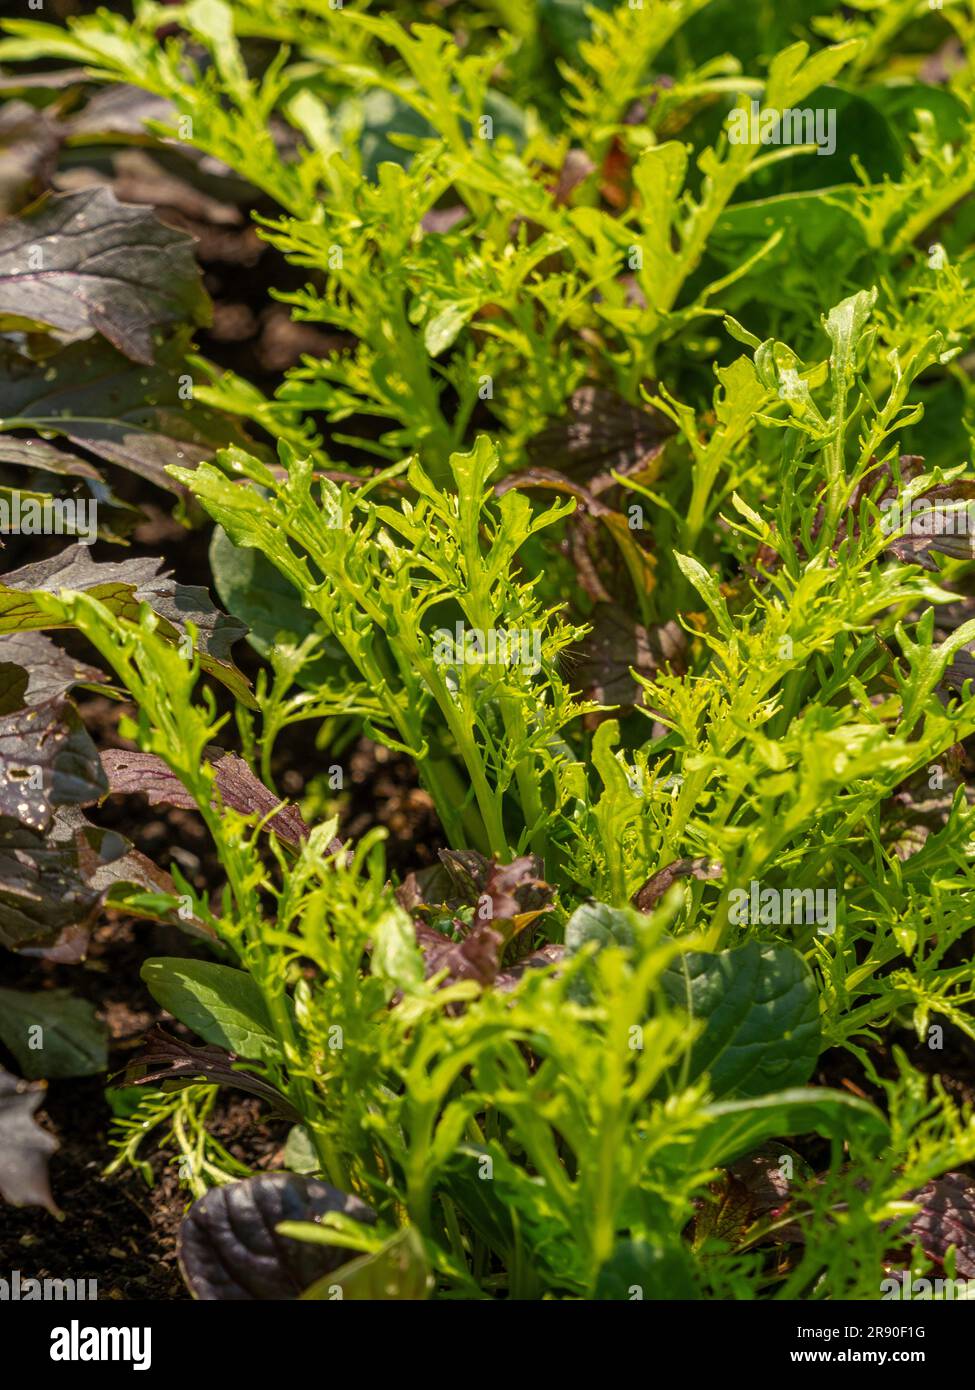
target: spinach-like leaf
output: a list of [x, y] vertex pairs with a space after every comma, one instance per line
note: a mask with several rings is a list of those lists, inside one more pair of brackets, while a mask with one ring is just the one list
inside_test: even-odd
[[324, 631], [313, 612], [302, 604], [294, 588], [258, 550], [236, 547], [221, 526], [216, 526], [210, 548], [210, 560], [216, 592], [227, 611], [247, 625], [249, 641], [263, 656], [267, 657], [277, 642], [285, 640], [296, 644], [310, 634]]
[[686, 1056], [686, 1080], [707, 1072], [713, 1096], [760, 1096], [771, 1090], [800, 1085], [810, 1078], [820, 1048], [819, 999], [812, 973], [800, 953], [792, 947], [749, 941], [744, 946], [718, 953], [685, 952], [676, 957], [663, 975], [663, 986], [672, 1003], [705, 1026]]
[[588, 902], [577, 908], [570, 918], [565, 929], [565, 947], [570, 954], [577, 954], [587, 943], [594, 942], [601, 948], [610, 944], [632, 949], [636, 940], [635, 926], [638, 920], [637, 914], [631, 908], [615, 908], [600, 902]]
[[98, 1019], [93, 1006], [86, 1001], [73, 997], [68, 990], [58, 989], [41, 992], [29, 992], [0, 988], [0, 1038], [16, 1059], [21, 1071], [29, 1080], [95, 1075], [105, 1071], [107, 1066], [107, 1036], [104, 1024]]
[[698, 1295], [691, 1258], [679, 1239], [655, 1236], [651, 1239], [625, 1239], [617, 1242], [612, 1254], [600, 1269], [594, 1297], [599, 1300], [630, 1301], [637, 1297], [642, 1300], [695, 1299]]
[[253, 979], [244, 971], [211, 962], [174, 958], [150, 958], [142, 964], [141, 977], [158, 1003], [209, 1043], [219, 1045], [245, 1059], [280, 1061], [281, 1053], [263, 997]]

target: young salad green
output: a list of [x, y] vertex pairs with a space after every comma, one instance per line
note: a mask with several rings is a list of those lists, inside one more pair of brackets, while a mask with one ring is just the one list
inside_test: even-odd
[[[100, 505], [99, 539], [118, 542], [127, 524], [101, 470], [121, 466], [176, 498], [187, 525], [212, 524], [210, 574], [224, 610], [141, 559], [93, 562], [80, 546], [0, 576], [4, 684], [0, 760], [30, 767], [31, 709], [58, 732], [38, 805], [2, 795], [0, 943], [50, 952], [107, 906], [186, 927], [186, 955], [147, 958], [141, 978], [175, 1024], [155, 1031], [114, 1088], [116, 1169], [173, 1154], [187, 1195], [180, 1267], [197, 1298], [877, 1299], [891, 1270], [975, 1278], [975, 1237], [944, 1221], [945, 1196], [975, 1214], [972, 1092], [941, 1061], [975, 1042], [973, 712], [975, 585], [971, 467], [975, 16], [967, 0], [752, 5], [712, 0], [375, 7], [310, 0], [135, 0], [134, 14], [3, 20], [0, 62], [49, 121], [66, 119], [37, 76], [52, 60], [78, 71], [65, 150], [108, 141], [153, 150], [201, 186], [242, 185], [293, 320], [329, 336], [267, 389], [197, 351], [213, 309], [184, 237], [105, 188], [49, 194], [0, 223], [1, 462], [33, 466], [39, 496], [74, 475]], [[277, 792], [296, 726], [311, 725], [326, 767], [358, 736], [409, 760], [443, 836], [408, 874], [391, 871], [380, 827], [345, 835], [339, 796], [290, 805]], [[175, 863], [153, 865], [83, 816], [105, 793], [147, 791], [202, 818], [221, 872], [218, 892], [201, 891]], [[220, 1087], [249, 1091], [290, 1131], [278, 1171], [248, 1169], [207, 1128]], [[77, 683], [126, 700], [125, 749], [97, 754], [66, 693]], [[24, 855], [73, 876], [75, 919], [21, 901]], [[0, 1038], [28, 1077], [71, 1074], [23, 1062], [36, 1002], [10, 995]], [[58, 664], [44, 629], [80, 634], [97, 663], [36, 682]], [[0, 1167], [0, 1190], [12, 1201], [49, 1201], [40, 1147], [26, 1189]], [[104, 1046], [84, 1013], [85, 1067], [104, 1070]], [[67, 306], [107, 263], [104, 287], [84, 312]], [[39, 1098], [0, 1072], [21, 1112]]]

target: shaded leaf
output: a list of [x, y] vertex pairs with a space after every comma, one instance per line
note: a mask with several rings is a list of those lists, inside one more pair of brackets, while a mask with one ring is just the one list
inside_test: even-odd
[[643, 1239], [625, 1239], [617, 1242], [610, 1257], [600, 1268], [594, 1295], [597, 1300], [630, 1301], [637, 1297], [643, 1300], [663, 1300], [694, 1299], [699, 1296], [692, 1263], [688, 1253], [679, 1239], [654, 1235]]
[[[400, 904], [415, 914], [429, 914], [439, 923], [447, 922], [451, 931], [442, 931], [422, 919], [415, 922], [415, 938], [423, 953], [426, 977], [448, 971], [444, 984], [470, 979], [486, 987], [498, 981], [504, 945], [551, 905], [554, 889], [542, 878], [543, 866], [537, 856], [526, 854], [503, 866], [473, 850], [439, 850], [440, 865], [429, 871], [410, 875], [397, 894]], [[502, 986], [511, 989], [524, 971], [508, 972]]]
[[60, 1146], [57, 1140], [39, 1126], [33, 1118], [43, 1099], [45, 1089], [43, 1085], [26, 1083], [0, 1067], [0, 1196], [14, 1206], [36, 1205], [45, 1207], [52, 1215], [59, 1215], [50, 1190], [47, 1165], [48, 1159]]
[[955, 482], [932, 490], [913, 500], [909, 532], [893, 537], [885, 547], [904, 563], [916, 563], [929, 570], [937, 570], [938, 566], [931, 557], [935, 553], [962, 560], [975, 560], [975, 528], [969, 522], [975, 515], [975, 483]]
[[59, 90], [87, 82], [88, 74], [85, 68], [74, 67], [39, 73], [27, 72], [6, 74], [0, 78], [0, 92], [15, 91], [29, 91], [34, 89], [49, 90]]
[[576, 954], [590, 943], [595, 943], [597, 947], [618, 946], [631, 950], [636, 941], [635, 928], [635, 914], [632, 909], [612, 907], [601, 902], [586, 902], [576, 909], [567, 922], [564, 936], [566, 952], [571, 955]]
[[168, 227], [146, 210], [120, 203], [106, 187], [89, 191], [52, 196], [0, 228], [0, 314], [43, 323], [75, 338], [98, 332], [137, 363], [154, 362], [154, 333], [170, 324], [209, 322], [210, 308], [195, 259], [192, 239]]
[[8, 818], [0, 819], [0, 943], [8, 948], [29, 950], [31, 954], [57, 955], [67, 949], [68, 958], [82, 959], [87, 942], [87, 933], [101, 906], [102, 894], [90, 886], [80, 868], [78, 848], [73, 838], [60, 840], [29, 829]]
[[37, 438], [26, 438], [9, 433], [0, 434], [0, 462], [10, 465], [26, 467], [63, 476], [73, 476], [100, 481], [101, 476], [95, 467], [78, 456], [57, 448], [48, 441]]
[[[207, 183], [219, 195], [231, 193], [229, 188], [201, 173], [201, 163], [186, 157], [188, 150], [171, 145], [155, 148], [151, 156], [145, 148], [121, 148], [110, 155], [113, 176], [107, 183], [120, 202], [151, 206], [166, 224], [191, 233], [195, 239], [197, 259], [205, 263], [214, 260], [242, 260], [251, 265], [259, 258], [262, 247], [253, 229], [240, 230], [245, 220], [239, 209], [202, 190]], [[62, 191], [75, 191], [106, 184], [105, 170], [82, 167], [59, 171], [57, 186]], [[241, 255], [232, 255], [235, 242]], [[214, 250], [224, 251], [223, 255], [213, 255]]]
[[701, 1126], [691, 1142], [663, 1152], [662, 1161], [672, 1161], [688, 1169], [726, 1166], [769, 1139], [784, 1135], [794, 1137], [815, 1132], [825, 1138], [847, 1141], [855, 1137], [861, 1145], [877, 1151], [889, 1141], [889, 1128], [882, 1113], [867, 1102], [843, 1092], [821, 1088], [797, 1088], [760, 1096], [720, 1102], [706, 1106], [701, 1115]]
[[588, 620], [590, 631], [569, 650], [576, 659], [572, 668], [572, 685], [600, 703], [627, 708], [637, 705], [641, 699], [641, 689], [630, 670], [651, 679], [666, 665], [678, 675], [685, 671], [686, 635], [677, 622], [672, 620], [648, 629], [620, 605], [613, 602], [598, 602]]
[[[58, 807], [50, 836], [62, 839], [72, 837], [77, 848], [79, 866], [89, 888], [96, 891], [114, 906], [127, 906], [135, 916], [151, 917], [156, 920], [174, 922], [189, 934], [212, 940], [214, 933], [183, 913], [183, 901], [171, 876], [132, 846], [130, 841], [116, 832], [91, 825], [78, 807]], [[145, 901], [148, 894], [153, 898], [153, 908]]]
[[516, 1242], [515, 1229], [518, 1213], [515, 1206], [496, 1196], [496, 1183], [483, 1181], [480, 1176], [483, 1160], [493, 1158], [490, 1149], [469, 1143], [458, 1143], [449, 1161], [438, 1176], [438, 1185], [464, 1213], [465, 1219], [481, 1239], [505, 1264], [509, 1264]]
[[0, 1039], [14, 1056], [22, 1073], [30, 1080], [96, 1075], [107, 1069], [107, 1031], [89, 1002], [72, 996], [69, 990], [57, 989], [40, 992], [30, 992], [0, 988]]
[[444, 985], [470, 979], [485, 987], [491, 985], [498, 975], [504, 942], [503, 935], [486, 924], [474, 928], [458, 941], [430, 927], [416, 925], [416, 939], [423, 953], [425, 972], [428, 978], [447, 970]]
[[696, 1249], [712, 1238], [723, 1240], [735, 1248], [747, 1241], [752, 1243], [759, 1239], [770, 1239], [780, 1242], [800, 1242], [804, 1238], [801, 1224], [793, 1219], [783, 1224], [792, 1196], [788, 1171], [807, 1179], [812, 1172], [800, 1157], [783, 1144], [767, 1144], [728, 1167], [708, 1189], [708, 1197], [700, 1202], [698, 1212], [694, 1220], [692, 1243]]
[[475, 852], [460, 852], [440, 850], [440, 857], [456, 885], [468, 894], [467, 901], [476, 906], [476, 921], [502, 925], [507, 934], [511, 935], [511, 926], [529, 914], [534, 915], [547, 910], [554, 896], [554, 889], [544, 879], [544, 866], [536, 855], [520, 856], [505, 866], [490, 860], [478, 862]]
[[114, 84], [95, 92], [81, 110], [71, 116], [67, 124], [72, 136], [101, 137], [108, 135], [146, 136], [146, 121], [157, 121], [165, 125], [174, 125], [178, 117], [178, 112], [171, 102], [165, 98], [124, 83]]
[[568, 402], [565, 416], [553, 422], [528, 443], [528, 454], [531, 464], [559, 471], [575, 481], [588, 482], [602, 474], [605, 479], [613, 471], [625, 474], [636, 473], [648, 467], [657, 456], [664, 440], [672, 431], [668, 423], [660, 416], [634, 406], [611, 390], [591, 385], [578, 388]]
[[344, 1265], [347, 1253], [344, 1248], [294, 1239], [280, 1234], [277, 1228], [284, 1222], [314, 1222], [333, 1212], [372, 1225], [376, 1215], [363, 1202], [318, 1180], [299, 1175], [281, 1172], [264, 1174], [214, 1188], [194, 1204], [180, 1226], [178, 1256], [184, 1279], [194, 1298], [205, 1300], [268, 1300], [297, 1298], [319, 1279]]
[[523, 977], [528, 970], [545, 968], [557, 964], [564, 958], [565, 946], [557, 943], [549, 943], [523, 957], [514, 964], [500, 971], [495, 980], [495, 988], [504, 991], [512, 990]]
[[501, 865], [474, 850], [439, 850], [440, 865], [409, 877], [404, 887], [406, 897], [400, 899], [407, 908], [434, 907], [455, 911], [465, 906], [478, 908], [479, 920], [511, 921], [521, 915], [545, 909], [551, 902], [555, 890], [544, 879], [544, 866], [535, 855], [521, 856], [507, 865]]
[[[975, 600], [967, 596], [950, 603], [939, 606], [935, 611], [934, 641], [939, 644], [948, 641], [957, 630], [975, 618]], [[952, 652], [951, 660], [946, 668], [938, 689], [943, 693], [950, 691], [962, 691], [966, 680], [975, 680], [975, 655], [973, 651], [973, 644], [969, 643]], [[954, 762], [954, 773], [960, 770], [957, 756], [949, 759], [949, 767]]]
[[0, 818], [0, 945], [68, 964], [83, 959], [89, 930], [99, 914], [106, 895], [122, 883], [174, 894], [175, 886], [170, 878], [131, 846], [119, 833], [89, 824], [78, 807], [58, 807], [47, 833], [37, 832], [8, 818]]
[[44, 111], [21, 101], [7, 101], [0, 110], [0, 218], [15, 212], [45, 191], [55, 171], [60, 140], [57, 128]]
[[[374, 183], [377, 179], [380, 166], [388, 161], [407, 167], [412, 159], [412, 153], [390, 137], [401, 136], [426, 138], [434, 135], [434, 130], [422, 114], [394, 93], [377, 87], [373, 87], [342, 102], [334, 113], [337, 122], [352, 121], [359, 134], [359, 152], [363, 176]], [[484, 101], [484, 112], [492, 118], [495, 134], [508, 136], [520, 144], [524, 139], [524, 116], [518, 107], [501, 93], [488, 89]], [[469, 131], [468, 122], [462, 122], [463, 128]]]
[[[303, 606], [295, 589], [259, 550], [252, 548], [235, 546], [221, 526], [215, 526], [209, 554], [215, 590], [226, 610], [247, 625], [249, 641], [261, 655], [267, 657], [279, 641], [297, 644], [312, 633], [325, 633], [312, 611]], [[327, 669], [324, 662], [313, 660], [305, 670], [310, 674], [317, 669]]]
[[145, 515], [139, 508], [121, 500], [97, 474], [83, 479], [83, 488], [77, 484], [59, 485], [48, 472], [34, 470], [29, 488], [0, 481], [0, 501], [3, 505], [3, 535], [26, 536], [45, 534], [62, 535], [69, 539], [82, 538], [87, 545], [101, 538], [116, 543], [125, 541]]
[[583, 148], [570, 148], [566, 153], [553, 194], [556, 204], [563, 205], [569, 203], [572, 192], [586, 180], [597, 168]]
[[237, 422], [192, 399], [186, 357], [190, 342], [187, 330], [180, 330], [156, 350], [156, 365], [137, 365], [100, 339], [72, 344], [49, 360], [36, 361], [9, 342], [0, 342], [0, 415], [5, 430], [30, 429], [56, 433], [107, 461], [122, 467], [181, 497], [186, 490], [165, 472], [170, 463], [192, 466], [212, 457], [217, 448], [248, 442]]
[[[961, 779], [964, 750], [958, 746], [945, 752], [941, 768], [940, 786], [932, 789], [930, 772], [925, 769], [903, 782], [884, 806], [883, 832], [885, 845], [901, 860], [907, 860], [923, 848], [929, 836], [943, 830], [947, 824], [960, 787], [968, 804], [975, 805], [975, 787]], [[952, 684], [952, 672], [950, 667], [945, 677], [946, 683]], [[959, 661], [968, 655], [963, 651], [955, 660]], [[971, 675], [975, 677], [974, 661]]]
[[[597, 953], [609, 947], [618, 947], [631, 952], [637, 943], [640, 925], [648, 920], [632, 908], [616, 908], [600, 902], [591, 901], [582, 904], [574, 911], [565, 926], [564, 938], [566, 955], [572, 957], [592, 945]], [[569, 985], [569, 996], [584, 1005], [591, 1000], [591, 985], [589, 979], [578, 975]]]
[[628, 518], [595, 495], [597, 488], [613, 486], [615, 480], [607, 474], [584, 485], [555, 470], [534, 466], [526, 471], [508, 476], [497, 485], [496, 491], [499, 496], [513, 488], [532, 490], [552, 490], [574, 497], [578, 505], [568, 522], [569, 552], [585, 592], [597, 603], [613, 603], [613, 598], [605, 587], [601, 576], [612, 574], [613, 565], [602, 558], [601, 549], [617, 548], [623, 554], [629, 579], [641, 592], [650, 593], [655, 586], [655, 558], [648, 546], [630, 526]]

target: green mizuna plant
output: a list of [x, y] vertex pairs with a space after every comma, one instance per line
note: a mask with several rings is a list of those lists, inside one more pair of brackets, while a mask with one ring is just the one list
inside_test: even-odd
[[[315, 477], [311, 462], [280, 446], [285, 471], [277, 474], [241, 452], [225, 459], [231, 477], [214, 465], [184, 477], [236, 546], [259, 547], [295, 589], [348, 660], [354, 677], [343, 681], [334, 698], [336, 710], [364, 709], [367, 727], [414, 758], [454, 846], [468, 843], [500, 856], [532, 846], [540, 850], [560, 794], [556, 767], [562, 731], [581, 711], [558, 669], [559, 656], [577, 634], [537, 600], [534, 583], [521, 576], [518, 555], [524, 543], [572, 509], [568, 502], [535, 516], [525, 496], [512, 491], [495, 502], [487, 485], [497, 463], [490, 443], [482, 438], [471, 453], [450, 456], [455, 491], [437, 490], [417, 462], [378, 474], [369, 487], [352, 490]], [[393, 507], [373, 501], [375, 490], [403, 475], [416, 499]], [[252, 485], [243, 487], [232, 475], [246, 475]], [[509, 798], [517, 809], [505, 823]], [[319, 708], [328, 697], [318, 690]]]

